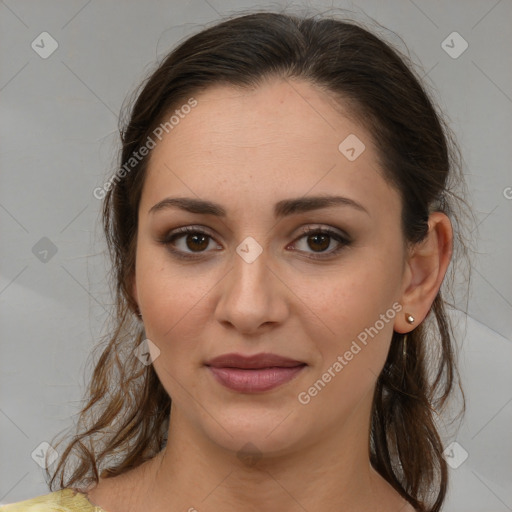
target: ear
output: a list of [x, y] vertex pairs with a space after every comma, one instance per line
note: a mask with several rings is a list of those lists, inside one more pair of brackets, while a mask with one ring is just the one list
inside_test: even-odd
[[[450, 220], [444, 213], [434, 212], [429, 216], [428, 227], [428, 233], [425, 239], [412, 247], [407, 260], [403, 278], [403, 290], [400, 302], [403, 307], [402, 313], [395, 318], [394, 330], [399, 333], [407, 333], [413, 329], [425, 319], [440, 288], [451, 259], [453, 247], [453, 232]], [[406, 319], [407, 315], [412, 315], [415, 320], [413, 324], [408, 323]]]

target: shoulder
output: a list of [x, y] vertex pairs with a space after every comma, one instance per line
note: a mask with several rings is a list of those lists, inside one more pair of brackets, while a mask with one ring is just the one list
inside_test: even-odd
[[4, 505], [0, 505], [0, 512], [104, 512], [100, 507], [96, 507], [90, 503], [85, 495], [72, 489], [63, 489], [57, 491], [20, 502]]

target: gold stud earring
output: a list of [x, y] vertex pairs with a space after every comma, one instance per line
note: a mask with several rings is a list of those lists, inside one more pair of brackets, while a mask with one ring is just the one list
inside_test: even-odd
[[406, 320], [409, 324], [413, 324], [415, 321], [415, 319], [411, 314], [407, 313], [406, 314]]

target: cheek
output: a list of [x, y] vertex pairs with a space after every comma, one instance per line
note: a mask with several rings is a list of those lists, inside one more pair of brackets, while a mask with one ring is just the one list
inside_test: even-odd
[[201, 275], [197, 269], [181, 267], [175, 263], [171, 264], [169, 258], [163, 250], [144, 249], [138, 250], [136, 270], [137, 292], [144, 321], [146, 336], [160, 348], [160, 355], [154, 366], [164, 365], [175, 372], [174, 367], [184, 366], [184, 362], [199, 358], [197, 343], [201, 338], [201, 334], [211, 317], [207, 310], [209, 292], [215, 284], [215, 280], [207, 274]]
[[[200, 340], [204, 339], [205, 322], [209, 321], [201, 298], [207, 290], [202, 290], [199, 282], [197, 287], [191, 287], [191, 281], [177, 275], [170, 276], [168, 272], [155, 271], [146, 273], [143, 287], [143, 302], [145, 306], [143, 314], [146, 335], [159, 349], [159, 355], [152, 363], [163, 387], [175, 403], [187, 403], [196, 386], [196, 373], [202, 357]], [[193, 290], [188, 292], [190, 286]]]
[[[319, 354], [318, 361], [297, 396], [298, 402], [307, 408], [309, 417], [329, 423], [335, 426], [361, 403], [370, 403], [365, 398], [371, 393], [386, 360], [393, 331], [394, 319], [402, 306], [395, 300], [398, 296], [396, 279], [399, 274], [399, 265], [380, 264], [366, 265], [360, 260], [357, 266], [346, 268], [325, 281], [324, 292], [320, 286], [311, 289], [306, 303], [318, 313], [319, 321], [303, 321], [304, 335], [314, 342]], [[315, 297], [321, 297], [321, 301], [315, 303]], [[322, 328], [318, 328], [321, 319]], [[392, 280], [390, 274], [395, 274]]]
[[142, 236], [137, 249], [136, 262], [136, 274], [137, 292], [145, 320], [160, 332], [170, 330], [182, 319], [189, 323], [189, 312], [193, 311], [196, 304], [200, 310], [200, 300], [211, 286], [209, 282], [210, 276], [195, 265], [182, 265], [178, 262], [162, 247], [153, 243]]
[[394, 320], [401, 307], [398, 302], [401, 278], [401, 259], [397, 251], [387, 250], [380, 255], [375, 251], [362, 252], [358, 258], [346, 258], [346, 263], [327, 275], [319, 276], [308, 281], [302, 280], [296, 294], [303, 298], [305, 306], [302, 327], [307, 338], [313, 340], [321, 355], [321, 364], [322, 370], [331, 366], [336, 360], [337, 356], [347, 354], [351, 367], [364, 367], [376, 372], [380, 370], [386, 359], [393, 330]]

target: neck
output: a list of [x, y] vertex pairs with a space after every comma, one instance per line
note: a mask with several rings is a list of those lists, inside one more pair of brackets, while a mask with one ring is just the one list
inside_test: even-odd
[[[383, 510], [387, 508], [378, 502], [386, 492], [390, 497], [390, 487], [370, 466], [368, 441], [370, 402], [366, 400], [343, 425], [336, 425], [332, 432], [324, 432], [322, 438], [312, 443], [280, 455], [259, 454], [254, 457], [245, 458], [216, 444], [187, 422], [177, 407], [172, 410], [167, 447], [155, 457], [141, 496], [146, 510], [166, 512], [173, 510], [201, 511], [208, 510], [238, 511], [242, 508], [249, 511], [274, 510], [287, 511], [306, 510], [311, 511], [332, 510], [333, 505], [353, 511], [363, 511], [374, 505]], [[363, 423], [367, 428], [361, 428]]]

